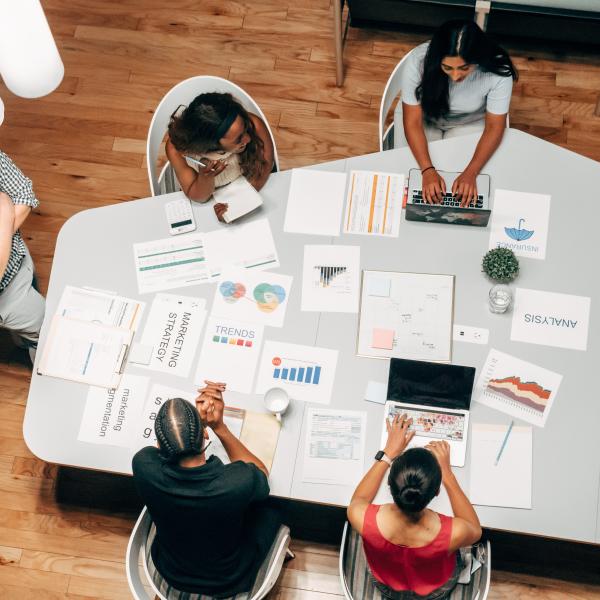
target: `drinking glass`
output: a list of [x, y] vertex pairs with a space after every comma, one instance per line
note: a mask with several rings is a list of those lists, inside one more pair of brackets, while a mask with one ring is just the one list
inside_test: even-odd
[[489, 296], [490, 311], [494, 313], [504, 313], [510, 308], [512, 301], [512, 294], [508, 285], [502, 284], [497, 284], [490, 289]]

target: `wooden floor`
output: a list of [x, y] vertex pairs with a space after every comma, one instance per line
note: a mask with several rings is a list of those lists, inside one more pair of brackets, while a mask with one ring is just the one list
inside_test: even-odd
[[[42, 206], [28, 221], [23, 231], [35, 260], [43, 291], [47, 286], [56, 236], [65, 220], [81, 210], [149, 195], [144, 159], [147, 129], [153, 111], [163, 94], [178, 81], [197, 74], [211, 74], [229, 78], [249, 91], [262, 106], [274, 130], [283, 169], [376, 151], [379, 100], [387, 77], [401, 56], [427, 36], [350, 29], [345, 54], [347, 71], [345, 87], [335, 88], [329, 0], [172, 0], [42, 0], [67, 70], [63, 82], [57, 92], [41, 100], [19, 99], [0, 86], [6, 109], [5, 123], [0, 127], [0, 148], [9, 154], [32, 180]], [[30, 375], [3, 336], [0, 340], [0, 597], [5, 600], [111, 598], [130, 598], [122, 563], [134, 516], [61, 504], [54, 499], [56, 468], [33, 457], [23, 441], [21, 429]], [[511, 103], [511, 125], [600, 161], [600, 59], [580, 51], [566, 55], [514, 46], [513, 55], [521, 76]], [[295, 543], [297, 558], [288, 565], [274, 598], [336, 600], [340, 595], [336, 548]], [[599, 588], [494, 571], [491, 599], [600, 599]]]

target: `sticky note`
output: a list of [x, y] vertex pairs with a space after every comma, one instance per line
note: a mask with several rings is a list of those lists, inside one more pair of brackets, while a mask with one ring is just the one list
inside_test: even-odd
[[364, 399], [367, 401], [373, 402], [381, 404], [385, 404], [387, 397], [387, 384], [375, 381], [368, 381], [367, 388], [365, 392]]
[[371, 347], [375, 348], [391, 350], [393, 348], [394, 332], [393, 330], [383, 329], [374, 328], [373, 330]]
[[371, 277], [368, 281], [367, 293], [369, 296], [390, 297], [391, 280], [389, 279], [378, 277]]

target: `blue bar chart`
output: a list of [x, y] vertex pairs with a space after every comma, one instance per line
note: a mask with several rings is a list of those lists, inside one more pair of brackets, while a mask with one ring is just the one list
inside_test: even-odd
[[[318, 365], [304, 366], [296, 366], [292, 367], [291, 365], [285, 366], [283, 364], [274, 368], [273, 373], [273, 379], [277, 379], [298, 384], [307, 384], [318, 385], [320, 381], [322, 368]], [[293, 361], [297, 363], [299, 361]]]

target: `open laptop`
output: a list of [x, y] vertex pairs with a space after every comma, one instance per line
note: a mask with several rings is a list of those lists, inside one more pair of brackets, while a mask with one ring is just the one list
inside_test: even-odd
[[452, 185], [460, 173], [438, 171], [446, 183], [446, 192], [440, 204], [429, 204], [422, 197], [422, 175], [420, 169], [412, 169], [409, 171], [408, 192], [406, 207], [406, 220], [486, 227], [488, 223], [491, 213], [489, 206], [490, 184], [490, 175], [480, 174], [476, 180], [478, 195], [477, 201], [469, 206], [460, 208], [460, 200], [455, 198], [451, 193]]
[[[476, 368], [462, 366], [392, 358], [389, 373], [385, 419], [392, 418], [396, 414], [406, 414], [414, 420], [410, 428], [415, 430], [416, 434], [409, 447], [421, 447], [435, 440], [446, 440], [450, 445], [450, 461], [452, 466], [464, 467], [466, 454], [470, 404]], [[386, 424], [384, 419], [381, 448], [385, 446], [387, 438]]]

